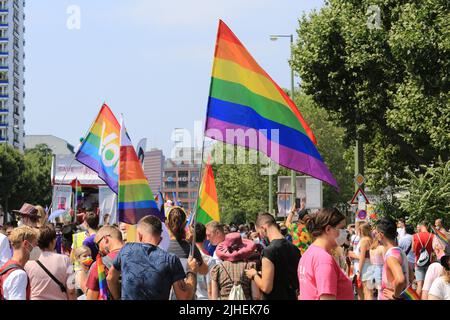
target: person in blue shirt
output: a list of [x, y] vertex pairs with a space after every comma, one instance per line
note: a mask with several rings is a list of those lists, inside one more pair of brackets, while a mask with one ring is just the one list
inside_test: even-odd
[[[192, 257], [188, 257], [187, 268], [186, 274], [179, 258], [175, 255], [167, 252], [158, 247], [161, 242], [162, 224], [158, 217], [148, 215], [141, 219], [137, 226], [137, 243], [127, 243], [121, 250], [116, 257], [110, 270], [107, 277], [108, 287], [114, 300], [121, 298], [123, 300], [168, 300], [172, 289], [176, 296], [177, 300], [188, 300], [193, 299], [195, 293], [196, 283], [196, 276], [198, 269], [198, 262]], [[122, 276], [120, 285], [120, 275]]]

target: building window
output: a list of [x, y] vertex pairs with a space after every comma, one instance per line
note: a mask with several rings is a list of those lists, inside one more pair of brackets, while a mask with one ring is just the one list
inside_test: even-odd
[[188, 186], [188, 182], [186, 181], [179, 181], [178, 183], [178, 187], [181, 188], [187, 188]]
[[197, 181], [193, 181], [189, 182], [189, 187], [192, 188], [198, 188], [199, 184], [199, 182]]
[[191, 198], [195, 199], [196, 197], [197, 199], [198, 193], [197, 192], [191, 192]]
[[186, 179], [188, 176], [188, 171], [179, 171], [178, 173], [178, 177], [181, 178], [185, 177]]
[[167, 189], [172, 189], [176, 188], [176, 182], [171, 182], [167, 181], [164, 183], [164, 187]]
[[165, 177], [168, 178], [176, 178], [176, 171], [165, 171], [164, 174]]
[[185, 199], [189, 198], [189, 193], [187, 192], [179, 192], [178, 194], [178, 198], [182, 198]]

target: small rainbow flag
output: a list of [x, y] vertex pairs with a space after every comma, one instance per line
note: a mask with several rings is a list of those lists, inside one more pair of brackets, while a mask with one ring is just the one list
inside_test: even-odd
[[118, 203], [119, 221], [133, 225], [138, 223], [141, 218], [148, 215], [152, 215], [156, 216], [162, 221], [164, 221], [164, 216], [160, 211], [143, 170], [142, 164], [139, 160], [135, 150], [128, 135], [122, 119], [120, 146], [120, 161]]
[[259, 151], [265, 154], [275, 162], [287, 168], [310, 175], [331, 185], [338, 189], [338, 185], [315, 146], [317, 142], [313, 133], [293, 101], [258, 64], [236, 36], [224, 22], [220, 19], [215, 50], [205, 129], [205, 135], [213, 139], [234, 145], [238, 145]]
[[438, 230], [433, 226], [431, 227], [433, 231], [438, 238], [444, 245], [448, 245], [448, 240], [447, 235], [442, 232], [443, 231]]
[[101, 300], [109, 300], [109, 296], [107, 287], [106, 274], [104, 265], [101, 256], [98, 254], [96, 259], [98, 271], [99, 287], [99, 295], [98, 299]]
[[120, 127], [119, 123], [110, 109], [106, 104], [103, 104], [97, 117], [93, 123], [87, 135], [83, 140], [82, 144], [76, 154], [75, 159], [99, 174], [98, 175], [116, 194], [118, 191], [118, 168], [120, 153]]
[[82, 199], [82, 189], [80, 181], [78, 179], [74, 179], [71, 183], [72, 188], [76, 189], [75, 190], [77, 204], [77, 208], [81, 203]]
[[203, 224], [206, 224], [211, 221], [220, 221], [219, 207], [217, 197], [217, 193], [212, 167], [208, 160], [208, 161], [205, 167], [201, 185], [200, 184], [200, 188], [197, 202], [198, 202], [195, 220]]
[[400, 297], [404, 298], [406, 300], [421, 300], [420, 298], [414, 289], [410, 286], [404, 290], [400, 295]]

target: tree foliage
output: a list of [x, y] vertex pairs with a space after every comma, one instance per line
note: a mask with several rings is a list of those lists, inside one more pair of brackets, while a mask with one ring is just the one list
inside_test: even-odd
[[0, 148], [0, 202], [3, 208], [8, 209], [18, 209], [25, 202], [36, 204], [46, 205], [50, 204], [52, 191], [51, 182], [51, 174], [52, 152], [47, 145], [41, 144], [32, 149], [26, 150], [24, 154], [9, 146], [4, 146]]
[[450, 219], [450, 161], [445, 162], [439, 162], [432, 167], [422, 166], [423, 173], [413, 172], [410, 168], [406, 169], [407, 178], [404, 178], [399, 181], [399, 187], [405, 191], [405, 197], [399, 199], [400, 203], [400, 207], [406, 214], [410, 223], [417, 223], [423, 220], [429, 223], [434, 223], [434, 219], [441, 218], [448, 222]]
[[[356, 138], [363, 140], [366, 147], [365, 155], [367, 183], [373, 190], [380, 190], [393, 183], [393, 177], [405, 176], [404, 167], [409, 166], [415, 168], [436, 163], [440, 156], [446, 162], [450, 157], [450, 106], [449, 102], [450, 38], [450, 14], [448, 1], [442, 0], [415, 1], [377, 0], [329, 0], [321, 10], [302, 17], [299, 22], [298, 39], [292, 64], [302, 79], [302, 89], [321, 107], [329, 111], [345, 130], [344, 140], [347, 145], [352, 144]], [[371, 22], [366, 10], [375, 4], [381, 11], [380, 25], [373, 28], [368, 27]]]

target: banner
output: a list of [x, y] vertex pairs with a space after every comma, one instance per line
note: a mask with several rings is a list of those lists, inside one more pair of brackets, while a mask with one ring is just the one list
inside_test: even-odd
[[109, 224], [111, 225], [118, 222], [117, 213], [117, 196], [109, 187], [105, 186], [99, 186], [99, 206], [100, 210], [99, 225], [104, 225], [104, 220], [105, 214], [109, 214]]
[[72, 188], [69, 184], [69, 186], [62, 185], [60, 186], [54, 186], [53, 191], [53, 203], [52, 210], [55, 211], [59, 209], [64, 210], [69, 209], [71, 208], [72, 200]]

